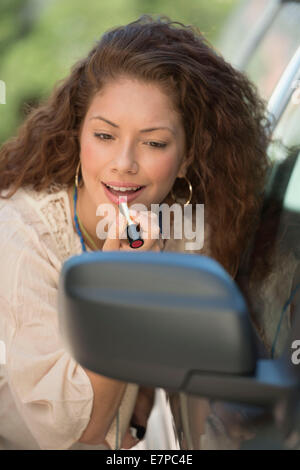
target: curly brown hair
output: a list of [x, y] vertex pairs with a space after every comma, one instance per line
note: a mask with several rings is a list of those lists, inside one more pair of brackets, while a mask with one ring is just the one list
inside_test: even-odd
[[[236, 275], [240, 261], [252, 238], [259, 218], [268, 162], [266, 151], [269, 141], [269, 125], [265, 112], [265, 103], [259, 96], [255, 87], [244, 74], [232, 67], [208, 42], [196, 27], [173, 21], [165, 16], [142, 15], [138, 20], [109, 30], [97, 41], [86, 57], [77, 61], [71, 69], [70, 75], [56, 84], [49, 98], [30, 112], [14, 137], [5, 142], [0, 149], [0, 189], [12, 189], [5, 197], [10, 198], [20, 186], [31, 185], [39, 192], [53, 183], [72, 185], [80, 154], [79, 139], [82, 123], [93, 97], [106, 83], [123, 76], [158, 85], [172, 98], [175, 109], [181, 114], [186, 137], [188, 169], [186, 175], [193, 185], [193, 197], [191, 203], [204, 203], [212, 234], [210, 242], [213, 257], [220, 262], [232, 276]], [[176, 196], [186, 192], [186, 182], [182, 179], [176, 183]]]

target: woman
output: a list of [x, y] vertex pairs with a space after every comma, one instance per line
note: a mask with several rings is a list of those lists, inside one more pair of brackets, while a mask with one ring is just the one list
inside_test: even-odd
[[131, 213], [145, 235], [143, 250], [185, 251], [184, 239], [163, 239], [146, 231], [150, 220], [157, 230], [158, 224], [150, 210], [153, 203], [205, 204], [205, 244], [197, 253], [208, 254], [220, 262], [233, 278], [253, 236], [259, 215], [267, 165], [268, 128], [264, 116], [264, 105], [245, 76], [231, 67], [207, 42], [198, 30], [162, 17], [156, 20], [146, 14], [135, 22], [107, 31], [86, 56], [74, 65], [69, 76], [56, 86], [48, 100], [30, 113], [14, 138], [7, 141], [0, 150], [0, 188], [2, 195], [0, 210], [1, 295], [0, 319], [7, 350], [7, 362], [1, 382], [0, 434], [3, 448], [69, 449], [80, 448], [131, 448], [137, 441], [129, 434], [130, 420], [145, 427], [153, 404], [153, 390], [109, 379], [84, 369], [73, 360], [64, 348], [58, 329], [56, 298], [59, 274], [64, 260], [85, 250], [131, 250], [126, 239], [122, 238], [125, 218], [111, 220], [105, 237], [100, 238], [97, 232], [97, 206], [107, 203], [116, 208], [115, 198], [125, 186], [132, 189], [142, 186], [135, 194], [133, 202], [142, 204], [148, 209]]

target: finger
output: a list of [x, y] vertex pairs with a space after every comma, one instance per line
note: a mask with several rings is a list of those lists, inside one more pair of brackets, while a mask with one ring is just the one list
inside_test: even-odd
[[[138, 224], [141, 232], [141, 237], [144, 241], [144, 245], [138, 251], [146, 251], [151, 250], [161, 252], [160, 243], [160, 229], [158, 221], [158, 216], [154, 213], [150, 211], [139, 211], [139, 212], [130, 209], [129, 211], [130, 217], [134, 223]], [[125, 225], [125, 229], [122, 236], [119, 249], [122, 251], [135, 251], [135, 249], [130, 247], [127, 237], [126, 224]]]
[[[125, 228], [122, 235], [121, 240], [121, 246], [120, 250], [123, 251], [133, 251], [134, 249], [130, 247], [128, 238], [127, 233], [128, 223], [126, 218]], [[137, 214], [137, 211], [135, 210], [129, 209], [129, 213], [131, 221], [135, 223], [134, 217], [135, 218]], [[136, 222], [137, 224], [139, 223], [137, 222]]]
[[126, 228], [126, 219], [120, 212], [117, 218], [113, 221], [109, 228], [106, 240], [103, 246], [103, 251], [111, 251], [120, 250], [122, 234], [123, 234]]
[[141, 230], [141, 235], [144, 240], [146, 245], [152, 245], [154, 241], [159, 239], [160, 234], [160, 230], [159, 223], [157, 215], [152, 212], [140, 211], [138, 215], [134, 217], [134, 222], [139, 223]]
[[135, 217], [133, 218], [138, 218], [136, 219], [143, 218], [143, 219], [146, 218], [150, 220], [148, 221], [153, 221], [151, 222], [156, 224], [154, 225], [159, 225], [159, 219], [158, 215], [154, 212], [150, 211], [133, 211], [137, 213], [132, 215]]
[[139, 442], [139, 439], [133, 437], [130, 431], [130, 428], [128, 427], [124, 436], [123, 440], [121, 444], [121, 448], [128, 449], [129, 449], [134, 446]]

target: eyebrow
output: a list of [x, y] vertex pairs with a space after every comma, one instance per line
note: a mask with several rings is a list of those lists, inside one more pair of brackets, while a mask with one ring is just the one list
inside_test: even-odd
[[[169, 127], [163, 126], [159, 126], [161, 127], [156, 127], [139, 130], [143, 133], [150, 132], [151, 132], [155, 130], [165, 129], [170, 131], [171, 133], [175, 135], [175, 133], [173, 129]], [[108, 120], [103, 117], [99, 116], [93, 116], [95, 117], [91, 117], [90, 120], [95, 119], [101, 120], [116, 128], [119, 128], [119, 126], [112, 122]]]

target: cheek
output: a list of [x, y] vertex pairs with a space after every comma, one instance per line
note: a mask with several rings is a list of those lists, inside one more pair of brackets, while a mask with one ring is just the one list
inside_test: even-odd
[[155, 165], [152, 165], [152, 169], [151, 174], [152, 178], [159, 183], [164, 183], [166, 184], [174, 180], [177, 174], [178, 170], [178, 164], [176, 159], [172, 156], [168, 157], [167, 155], [164, 159], [160, 159]]
[[97, 147], [96, 143], [93, 142], [89, 140], [90, 141], [83, 142], [85, 143], [81, 145], [81, 161], [84, 168], [84, 171], [89, 174], [92, 174], [98, 171], [99, 171], [99, 166], [100, 162], [99, 157], [99, 150], [97, 153]]

